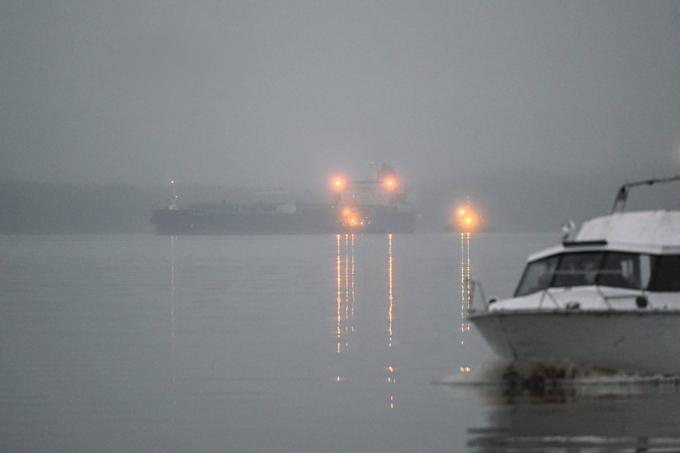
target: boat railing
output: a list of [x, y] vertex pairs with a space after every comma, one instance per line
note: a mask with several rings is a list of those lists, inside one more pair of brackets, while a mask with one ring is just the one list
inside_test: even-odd
[[[595, 288], [599, 296], [605, 304], [608, 310], [615, 310], [611, 303], [613, 301], [630, 299], [634, 300], [638, 308], [646, 308], [650, 306], [645, 289], [635, 290], [628, 293], [608, 294], [603, 291], [601, 285], [594, 285]], [[572, 309], [577, 307], [569, 307], [568, 304], [563, 304], [562, 307], [550, 290], [553, 289], [549, 287], [542, 291], [538, 306], [539, 309], [543, 307], [544, 302], [547, 297], [557, 309], [563, 308]]]
[[[606, 305], [607, 310], [615, 311], [612, 301], [632, 299], [638, 308], [652, 308], [647, 295], [647, 291], [643, 289], [637, 290], [631, 289], [631, 292], [612, 294], [605, 293], [600, 285], [594, 285], [599, 296]], [[470, 299], [469, 313], [481, 313], [488, 312], [490, 305], [497, 301], [493, 298], [487, 299], [481, 282], [476, 280], [471, 280]], [[572, 310], [580, 307], [577, 306], [570, 306], [569, 303], [560, 303], [552, 292], [550, 287], [542, 289], [537, 309], [541, 309], [548, 299], [556, 309], [565, 309]], [[481, 296], [481, 303], [474, 303]], [[482, 306], [477, 308], [477, 304]]]
[[629, 293], [613, 294], [605, 294], [599, 285], [596, 286], [598, 292], [600, 296], [604, 301], [608, 309], [613, 310], [610, 301], [632, 299], [634, 300], [638, 308], [652, 308], [649, 303], [649, 299], [647, 296], [647, 291], [643, 289], [633, 291]]
[[485, 312], [489, 310], [489, 304], [494, 302], [486, 299], [486, 296], [481, 282], [477, 280], [470, 280], [471, 285], [470, 298], [470, 304], [468, 310], [470, 313], [478, 311], [475, 307], [475, 301], [476, 299], [475, 294], [479, 293], [482, 301], [481, 304], [481, 312]]
[[662, 183], [680, 182], [680, 175], [670, 177], [650, 179], [625, 183], [619, 188], [612, 209], [612, 213], [619, 213], [624, 211], [627, 198], [631, 188], [645, 185], [649, 186]]
[[549, 287], [544, 289], [541, 295], [539, 302], [538, 309], [542, 308], [544, 301], [547, 295], [550, 300], [555, 306], [556, 308], [560, 308], [558, 302], [550, 291], [551, 287], [550, 289]]

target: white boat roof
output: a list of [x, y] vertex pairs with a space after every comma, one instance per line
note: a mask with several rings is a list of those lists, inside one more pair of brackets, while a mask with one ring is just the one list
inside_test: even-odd
[[655, 211], [640, 211], [616, 213], [591, 219], [584, 222], [575, 239], [566, 246], [562, 244], [539, 252], [529, 257], [530, 261], [564, 251], [611, 250], [628, 251], [642, 253], [665, 254], [675, 254], [680, 253], [680, 211], [672, 211], [659, 210]]
[[617, 213], [592, 219], [584, 223], [576, 237], [576, 241], [604, 240], [621, 243], [680, 247], [680, 211], [644, 211]]

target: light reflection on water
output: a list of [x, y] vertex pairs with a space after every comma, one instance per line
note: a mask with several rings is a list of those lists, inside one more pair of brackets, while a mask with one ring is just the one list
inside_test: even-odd
[[468, 319], [468, 313], [471, 306], [471, 301], [472, 295], [471, 291], [472, 285], [472, 262], [470, 254], [470, 250], [471, 232], [460, 232], [460, 291], [461, 295], [460, 300], [460, 319], [461, 317], [460, 329], [463, 334], [471, 329], [471, 325]]
[[[618, 394], [604, 385], [596, 396], [579, 390], [541, 392], [485, 385], [429, 385], [452, 376], [473, 381], [493, 356], [474, 329], [461, 331], [461, 274], [481, 279], [492, 297], [511, 292], [526, 254], [552, 242], [554, 236], [474, 234], [469, 241], [470, 261], [461, 259], [461, 238], [458, 234], [436, 235], [350, 235], [263, 237], [164, 237], [142, 236], [0, 237], [0, 451], [149, 451], [154, 452], [211, 451], [312, 452], [379, 451], [401, 452], [522, 451], [529, 444], [536, 451], [568, 451], [595, 451], [582, 442], [587, 434], [609, 439], [628, 437], [646, 448], [665, 436], [675, 442], [679, 402], [675, 386], [658, 385], [664, 393], [641, 391]], [[461, 273], [461, 263], [469, 263], [469, 272]]]
[[[393, 259], [392, 248], [393, 236], [391, 233], [387, 235], [387, 312], [386, 316], [387, 320], [387, 327], [386, 331], [387, 341], [387, 348], [392, 350], [393, 344], [393, 337], [394, 333], [393, 329], [394, 309], [393, 268]], [[396, 382], [396, 366], [391, 362], [394, 360], [392, 356], [388, 355], [389, 360], [386, 367], [387, 373], [386, 381], [391, 386], [388, 395], [388, 405], [389, 409], [395, 409], [396, 405], [396, 400], [393, 387]]]
[[[460, 333], [461, 331], [460, 342], [461, 346], [465, 346], [465, 339], [470, 336], [468, 333], [471, 329], [471, 324], [468, 319], [470, 309], [472, 302], [472, 261], [470, 251], [471, 232], [459, 232], [460, 242]], [[461, 374], [468, 374], [472, 373], [472, 367], [468, 364], [463, 364], [458, 367]]]
[[[355, 283], [356, 279], [355, 244], [355, 234], [336, 234], [336, 241], [336, 321], [336, 354], [348, 353], [351, 345], [351, 337], [355, 330], [354, 321], [356, 306], [356, 300]], [[337, 382], [342, 382], [348, 378], [339, 374], [335, 377]]]
[[[359, 236], [352, 234], [336, 234], [336, 241], [336, 332], [336, 354], [341, 355], [350, 353], [353, 335], [355, 331], [355, 319], [357, 307], [356, 282], [357, 278], [356, 269], [356, 258], [355, 247]], [[387, 304], [385, 317], [386, 323], [385, 333], [387, 352], [386, 376], [385, 380], [389, 386], [387, 398], [387, 408], [396, 409], [396, 398], [393, 387], [396, 382], [396, 368], [394, 356], [388, 352], [394, 347], [394, 311], [395, 307], [393, 257], [393, 234], [386, 234], [386, 260], [385, 271]], [[349, 377], [340, 373], [335, 376], [335, 381], [339, 383], [348, 381]]]

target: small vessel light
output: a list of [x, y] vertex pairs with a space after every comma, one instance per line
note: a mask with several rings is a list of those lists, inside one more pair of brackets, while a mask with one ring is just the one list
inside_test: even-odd
[[468, 205], [456, 209], [456, 217], [455, 221], [460, 231], [468, 233], [474, 231], [478, 227], [479, 223], [479, 215], [473, 208]]

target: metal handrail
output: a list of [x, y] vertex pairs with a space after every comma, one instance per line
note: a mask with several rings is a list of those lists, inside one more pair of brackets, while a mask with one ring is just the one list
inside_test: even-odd
[[[647, 298], [647, 292], [645, 289], [635, 290], [631, 290], [635, 292], [620, 294], [604, 294], [600, 285], [594, 285], [599, 295], [606, 305], [608, 310], [613, 310], [610, 300], [633, 298], [634, 299], [641, 296]], [[483, 305], [481, 309], [483, 313], [489, 311], [489, 300], [487, 299], [481, 282], [476, 280], [471, 280], [471, 291], [470, 295], [471, 299], [470, 305], [468, 312], [470, 313], [475, 311], [475, 295], [478, 291], [482, 299]], [[562, 308], [552, 292], [550, 286], [542, 291], [538, 306], [539, 309], [543, 307], [543, 304], [546, 297], [550, 299], [550, 300], [557, 309]]]
[[484, 307], [488, 312], [489, 306], [488, 301], [486, 298], [486, 296], [481, 282], [476, 280], [471, 280], [472, 285], [471, 298], [470, 309], [474, 305], [474, 301], [475, 289], [478, 288], [482, 301], [487, 305]]
[[610, 302], [609, 304], [609, 299], [606, 294], [603, 293], [601, 288], [599, 285], [595, 285], [596, 289], [597, 289], [598, 293], [603, 300], [607, 306], [607, 307], [610, 311], [612, 308]]
[[[636, 298], [640, 296], [647, 298], [647, 291], [643, 289], [637, 290], [632, 290], [636, 292], [620, 294], [614, 294], [608, 295], [603, 292], [600, 285], [594, 285], [599, 295], [606, 305], [608, 310], [613, 310], [609, 300], [621, 299]], [[547, 294], [557, 309], [561, 308], [554, 295], [550, 291], [550, 287], [543, 290], [539, 303], [538, 308], [542, 308], [545, 297]]]
[[624, 210], [630, 188], [645, 185], [650, 185], [680, 181], [680, 175], [676, 175], [676, 176], [637, 181], [626, 183], [621, 186], [618, 191], [612, 208], [612, 213], [620, 213]]
[[551, 301], [552, 301], [556, 308], [560, 308], [559, 304], [553, 295], [550, 291], [551, 287], [548, 287], [543, 290], [539, 304], [538, 308], [542, 308], [544, 299], [546, 295], [548, 295]]
[[[607, 305], [608, 309], [612, 310], [612, 308], [608, 300], [624, 299], [642, 297], [646, 298], [649, 304], [649, 299], [647, 296], [647, 291], [644, 289], [635, 290], [630, 288], [625, 288], [636, 292], [618, 294], [614, 294], [608, 295], [603, 293], [601, 289], [600, 285], [597, 285], [598, 292]], [[649, 306], [651, 309], [651, 304]]]

